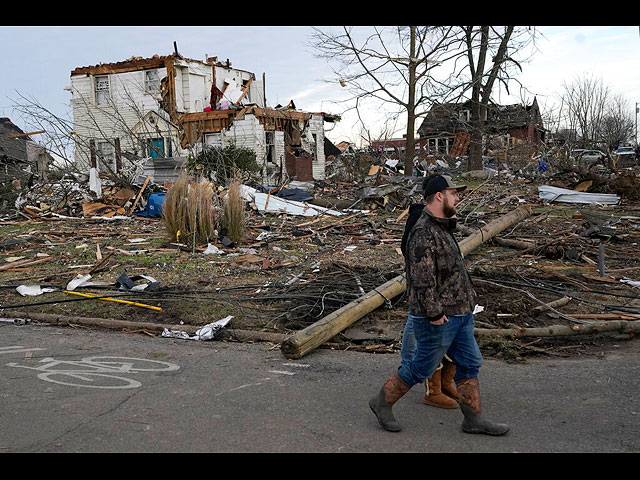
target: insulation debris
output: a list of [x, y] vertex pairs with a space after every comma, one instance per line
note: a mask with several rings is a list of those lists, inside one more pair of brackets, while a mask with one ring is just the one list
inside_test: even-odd
[[224, 318], [208, 324], [197, 330], [194, 335], [189, 335], [187, 332], [178, 330], [164, 329], [161, 335], [162, 337], [184, 339], [203, 341], [209, 341], [217, 338], [221, 331], [231, 320], [234, 316], [228, 316]]

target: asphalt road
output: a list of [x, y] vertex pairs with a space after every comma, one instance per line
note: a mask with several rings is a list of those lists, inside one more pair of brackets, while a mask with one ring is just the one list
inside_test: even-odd
[[640, 359], [637, 340], [628, 341], [601, 357], [533, 360], [517, 365], [486, 359], [480, 377], [485, 413], [493, 419], [511, 424], [511, 430], [504, 438], [465, 434], [460, 429], [462, 413], [422, 405], [423, 388], [416, 386], [393, 407], [404, 429], [396, 434], [382, 430], [366, 403], [397, 367], [399, 356], [319, 349], [294, 362], [285, 358], [276, 345], [174, 339], [93, 329], [0, 323], [0, 452], [258, 452], [379, 453], [422, 452], [426, 453], [553, 452], [603, 453], [640, 452]]

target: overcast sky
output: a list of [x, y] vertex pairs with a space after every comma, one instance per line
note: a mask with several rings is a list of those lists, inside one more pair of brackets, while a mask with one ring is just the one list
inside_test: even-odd
[[[174, 40], [181, 54], [189, 58], [204, 60], [206, 56], [216, 56], [221, 60], [229, 59], [234, 67], [253, 72], [259, 78], [266, 73], [266, 93], [269, 106], [288, 103], [292, 99], [301, 110], [340, 113], [340, 105], [333, 102], [345, 98], [345, 90], [336, 82], [326, 83], [333, 73], [325, 61], [314, 56], [313, 48], [309, 47], [311, 27], [298, 26], [272, 27], [193, 27], [105, 27], [39, 27], [0, 26], [0, 42], [3, 52], [0, 80], [0, 116], [8, 117], [24, 131], [24, 124], [12, 107], [19, 94], [31, 98], [59, 115], [69, 111], [70, 93], [64, 90], [70, 83], [70, 72], [77, 67], [121, 61], [134, 56], [147, 57], [172, 54]], [[608, 27], [586, 26], [536, 27], [543, 36], [538, 42], [538, 50], [532, 62], [524, 65], [520, 79], [531, 91], [525, 96], [529, 102], [536, 94], [543, 109], [562, 92], [563, 85], [585, 75], [602, 78], [604, 84], [627, 99], [632, 113], [636, 102], [640, 102], [640, 31], [638, 26], [614, 26]], [[355, 120], [347, 115], [327, 136], [336, 143], [342, 140], [359, 141], [359, 129], [353, 130]], [[503, 92], [494, 99], [500, 103], [518, 103]]]

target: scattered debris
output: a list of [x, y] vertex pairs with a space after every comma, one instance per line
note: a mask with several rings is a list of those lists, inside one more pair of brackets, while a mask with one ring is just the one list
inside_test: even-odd
[[218, 337], [220, 330], [228, 324], [233, 317], [234, 316], [228, 316], [215, 322], [210, 323], [197, 330], [193, 336], [189, 335], [187, 332], [175, 330], [164, 329], [161, 336], [165, 337], [206, 341], [212, 340]]
[[[165, 323], [167, 331], [185, 332], [191, 339], [205, 312], [229, 311], [240, 331], [276, 339], [284, 354], [288, 341], [313, 330], [321, 346], [382, 353], [399, 350], [406, 313], [402, 285], [403, 259], [399, 246], [410, 205], [421, 201], [421, 178], [401, 175], [402, 164], [382, 155], [345, 153], [329, 162], [325, 181], [287, 181], [275, 186], [241, 184], [243, 206], [235, 212], [246, 220], [244, 237], [232, 238], [225, 227], [223, 208], [230, 188], [211, 183], [205, 187], [210, 203], [190, 210], [180, 228], [169, 229], [162, 214], [173, 205], [169, 192], [180, 177], [163, 184], [146, 170], [135, 185], [121, 186], [100, 177], [100, 196], [88, 175], [67, 175], [53, 182], [39, 181], [18, 191], [15, 211], [3, 210], [0, 256], [1, 308], [72, 315], [76, 307], [92, 301], [92, 315], [107, 317], [127, 316], [127, 309], [135, 309], [135, 318], [150, 325]], [[640, 207], [635, 204], [640, 185], [639, 169], [617, 170], [561, 171], [552, 157], [546, 156], [542, 171], [536, 158], [516, 168], [494, 157], [481, 172], [465, 172], [465, 158], [422, 158], [420, 174], [443, 171], [463, 178], [469, 185], [458, 208], [458, 237], [484, 309], [476, 314], [478, 334], [497, 355], [507, 354], [488, 334], [505, 340], [536, 337], [550, 343], [566, 337], [635, 335], [640, 306], [636, 273], [640, 272]], [[328, 318], [352, 315], [354, 303], [358, 310], [335, 331], [318, 326]], [[530, 212], [524, 217], [497, 230], [491, 227], [514, 211]], [[536, 346], [520, 343], [518, 353], [542, 354], [539, 341]], [[193, 236], [201, 222], [207, 223], [208, 234]]]
[[44, 294], [42, 293], [52, 292], [56, 290], [55, 288], [43, 288], [39, 285], [21, 285], [15, 289], [19, 293], [23, 296], [36, 296]]
[[571, 203], [593, 204], [608, 205], [615, 205], [619, 203], [620, 199], [619, 195], [610, 194], [584, 193], [582, 190], [580, 191], [564, 189], [550, 186], [540, 186], [538, 189], [542, 200], [546, 202]]

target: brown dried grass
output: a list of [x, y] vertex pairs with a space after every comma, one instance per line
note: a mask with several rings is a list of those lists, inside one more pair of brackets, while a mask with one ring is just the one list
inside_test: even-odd
[[218, 226], [218, 217], [217, 213], [218, 203], [214, 185], [205, 179], [199, 181], [183, 172], [175, 183], [167, 192], [163, 207], [163, 219], [170, 240], [190, 245], [207, 243], [215, 237], [215, 232]]
[[245, 202], [240, 193], [242, 183], [240, 179], [236, 177], [231, 180], [228, 192], [224, 202], [223, 215], [223, 223], [226, 230], [226, 234], [228, 238], [237, 243], [241, 242], [245, 239], [246, 233], [246, 228], [247, 220], [245, 212]]

